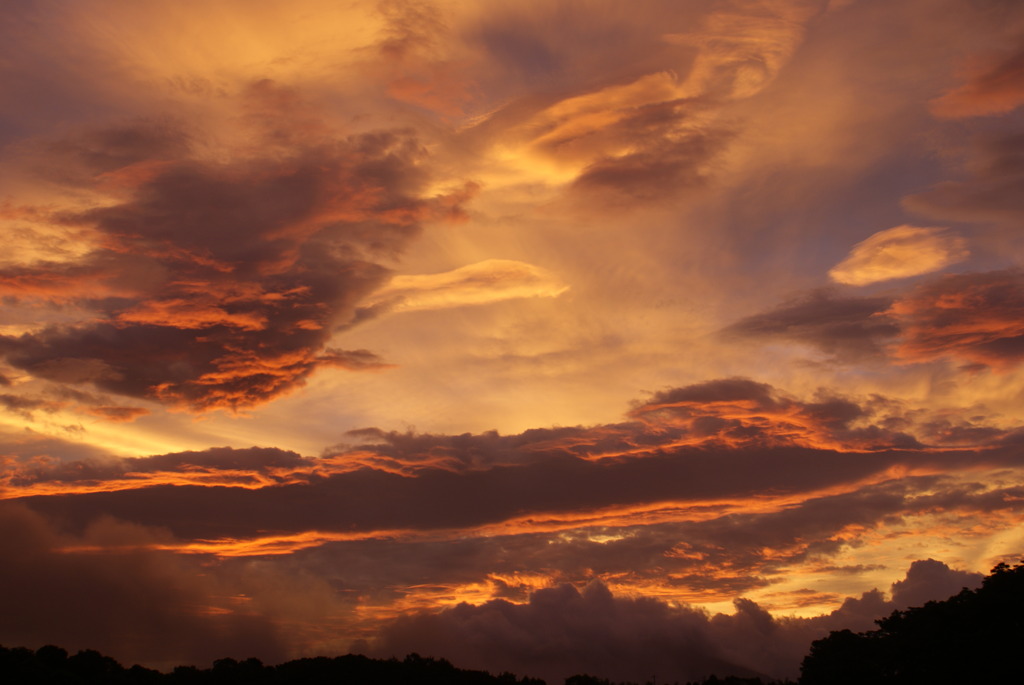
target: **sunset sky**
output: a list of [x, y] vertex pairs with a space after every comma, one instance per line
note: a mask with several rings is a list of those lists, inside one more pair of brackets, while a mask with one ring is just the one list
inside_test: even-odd
[[973, 585], [995, 564], [1024, 557], [1024, 11], [1020, 0], [430, 0], [13, 0], [0, 6], [0, 587], [0, 644], [98, 649], [124, 662], [162, 667], [253, 655], [269, 663], [315, 654], [434, 655], [460, 666], [546, 677], [553, 685], [572, 673], [668, 681], [725, 672], [793, 677], [810, 640]]

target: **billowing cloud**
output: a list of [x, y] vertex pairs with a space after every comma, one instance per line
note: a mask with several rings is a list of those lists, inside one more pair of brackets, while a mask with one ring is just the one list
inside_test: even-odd
[[931, 559], [914, 561], [905, 578], [892, 584], [892, 602], [900, 608], [923, 606], [926, 602], [955, 595], [963, 588], [973, 589], [979, 587], [983, 578], [983, 574], [952, 570], [944, 563]]
[[861, 631], [873, 627], [873, 621], [898, 608], [917, 606], [928, 600], [944, 599], [965, 587], [979, 587], [982, 575], [954, 570], [932, 559], [912, 563], [904, 579], [892, 585], [892, 601], [886, 601], [877, 590], [849, 600], [829, 615], [807, 619], [777, 619], [750, 599], [737, 599], [734, 614], [710, 614], [688, 606], [673, 606], [651, 598], [616, 596], [597, 580], [579, 590], [568, 584], [535, 591], [526, 603], [516, 604], [498, 598], [477, 606], [466, 603], [435, 613], [422, 613], [400, 618], [384, 629], [376, 642], [365, 646], [373, 655], [390, 656], [411, 652], [450, 655], [460, 663], [478, 667], [492, 663], [502, 670], [539, 675], [553, 683], [578, 673], [601, 673], [612, 679], [636, 682], [655, 676], [667, 680], [695, 680], [722, 673], [775, 678], [796, 678], [799, 664], [812, 641], [841, 626]]
[[849, 255], [829, 271], [829, 276], [836, 282], [859, 286], [929, 273], [966, 259], [968, 255], [965, 240], [943, 229], [902, 225], [876, 233], [854, 246]]

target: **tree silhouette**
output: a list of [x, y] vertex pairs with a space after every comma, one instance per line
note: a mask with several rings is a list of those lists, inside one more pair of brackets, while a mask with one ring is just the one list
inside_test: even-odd
[[252, 658], [241, 661], [229, 657], [216, 660], [208, 670], [186, 665], [178, 666], [167, 674], [137, 665], [126, 669], [113, 659], [93, 650], [83, 650], [70, 657], [65, 649], [51, 645], [36, 650], [0, 647], [0, 683], [22, 685], [200, 685], [544, 685], [544, 680], [525, 677], [519, 678], [509, 672], [494, 676], [484, 671], [459, 669], [446, 660], [411, 654], [404, 659], [375, 659], [351, 654], [334, 658], [322, 657], [298, 659], [274, 666], [266, 666], [258, 659]]
[[1022, 682], [1023, 670], [1019, 658], [1020, 647], [1024, 640], [1024, 563], [1011, 566], [999, 563], [977, 591], [965, 589], [947, 600], [928, 602], [923, 606], [893, 613], [877, 622], [879, 629], [861, 633], [839, 631], [813, 643], [801, 666], [800, 685], [839, 685], [867, 683], [885, 684]]

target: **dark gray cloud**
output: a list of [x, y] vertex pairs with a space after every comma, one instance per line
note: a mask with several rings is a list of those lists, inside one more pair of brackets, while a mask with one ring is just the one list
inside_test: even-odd
[[1002, 114], [1012, 111], [1024, 103], [1024, 47], [1017, 45], [1014, 49], [999, 51], [983, 60], [976, 59], [966, 82], [930, 102], [932, 112], [942, 118], [961, 118]]
[[[1024, 276], [1019, 269], [1002, 270], [944, 275], [924, 282], [895, 296], [858, 298], [840, 297], [831, 291], [815, 291], [797, 302], [783, 305], [772, 311], [747, 317], [723, 329], [724, 336], [755, 340], [781, 339], [811, 345], [830, 355], [833, 361], [852, 363], [870, 360], [915, 363], [950, 360], [971, 370], [992, 367], [1003, 370], [1018, 365], [1024, 358], [1024, 328], [1019, 324], [1024, 308]], [[950, 433], [951, 442], [957, 439]]]
[[814, 290], [797, 300], [785, 303], [771, 311], [750, 316], [734, 323], [723, 331], [724, 335], [752, 339], [768, 339], [775, 338], [814, 346], [838, 361], [856, 361], [884, 356], [886, 344], [900, 333], [899, 322], [887, 313], [893, 299], [886, 297], [857, 297], [843, 296], [834, 290]]
[[737, 599], [734, 614], [709, 614], [686, 606], [672, 606], [654, 599], [616, 596], [595, 580], [580, 591], [568, 584], [535, 591], [527, 603], [515, 604], [498, 599], [479, 605], [462, 604], [446, 610], [401, 617], [385, 628], [374, 643], [356, 645], [374, 655], [389, 656], [414, 651], [427, 655], [445, 655], [465, 665], [539, 675], [554, 683], [576, 673], [599, 673], [614, 680], [642, 682], [655, 676], [666, 681], [696, 680], [711, 674], [758, 675], [779, 678], [794, 678], [811, 641], [835, 629], [864, 630], [895, 608], [906, 608], [907, 587], [915, 587], [914, 599], [945, 599], [955, 584], [976, 588], [982, 576], [954, 570], [939, 562], [929, 560], [912, 563], [905, 579], [893, 585], [893, 601], [888, 601], [876, 590], [848, 600], [832, 614], [809, 619], [777, 619], [750, 599]]
[[725, 659], [707, 632], [707, 616], [696, 609], [671, 609], [668, 605], [649, 598], [615, 598], [603, 584], [593, 582], [581, 592], [568, 585], [536, 591], [525, 605], [495, 599], [480, 606], [463, 605], [435, 614], [423, 614], [400, 618], [383, 632], [379, 641], [369, 650], [384, 657], [406, 651], [407, 646], [416, 645], [419, 653], [426, 655], [447, 654], [453, 661], [473, 667], [492, 663], [491, 668], [539, 676], [554, 683], [576, 673], [597, 673], [614, 680], [642, 681], [654, 674], [666, 680], [683, 680], [716, 672], [749, 675], [753, 672]]
[[[623, 510], [662, 503], [678, 506], [703, 506], [720, 500], [737, 501], [766, 492], [797, 495], [868, 482], [895, 468], [955, 470], [969, 464], [1016, 465], [1020, 462], [1012, 448], [1014, 432], [968, 422], [913, 420], [882, 398], [861, 402], [825, 394], [809, 402], [786, 396], [767, 385], [743, 379], [726, 379], [665, 391], [632, 409], [636, 421], [585, 428], [534, 430], [506, 437], [496, 434], [441, 436], [361, 431], [351, 437], [365, 440], [319, 460], [273, 449], [232, 450], [223, 448], [106, 463], [12, 464], [17, 480], [8, 496], [31, 495], [33, 483], [66, 482], [69, 493], [25, 498], [32, 506], [71, 521], [86, 522], [105, 513], [139, 524], [165, 526], [184, 539], [250, 536], [268, 532], [417, 530], [426, 531], [478, 527], [526, 517], [553, 517], [571, 526], [575, 518], [610, 508]], [[159, 479], [140, 479], [141, 490], [122, 484], [110, 492], [82, 492], [79, 483], [166, 471]], [[947, 450], [926, 447], [909, 433], [919, 424], [926, 434], [959, 449]], [[975, 449], [961, 449], [970, 435]]]
[[722, 498], [743, 498], [762, 492], [797, 493], [864, 479], [899, 463], [952, 464], [970, 459], [968, 454], [930, 455], [890, 451], [846, 457], [832, 451], [792, 447], [755, 447], [726, 451], [696, 447], [660, 452], [648, 457], [594, 462], [567, 456], [521, 466], [503, 466], [460, 474], [442, 469], [423, 470], [415, 477], [368, 469], [312, 477], [308, 482], [277, 485], [256, 490], [184, 485], [155, 485], [142, 489], [26, 498], [31, 507], [72, 520], [86, 521], [105, 514], [147, 525], [164, 525], [183, 538], [209, 538], [311, 530], [366, 531], [410, 528], [424, 530], [470, 527], [496, 523], [528, 514], [572, 515], [577, 512], [661, 502], [700, 502]]
[[[56, 643], [71, 650], [94, 648], [129, 663], [139, 662], [169, 667], [176, 663], [208, 663], [227, 654], [260, 655], [268, 659], [280, 659], [288, 655], [287, 641], [271, 618], [231, 606], [222, 593], [231, 592], [232, 583], [223, 584], [204, 572], [197, 562], [173, 554], [138, 549], [137, 544], [166, 541], [159, 533], [107, 519], [93, 524], [81, 539], [68, 539], [55, 532], [44, 519], [22, 507], [2, 502], [0, 509], [0, 544], [5, 562], [0, 569], [0, 581], [9, 590], [0, 595], [0, 643], [35, 647]], [[103, 551], [68, 553], [67, 547], [98, 545]], [[117, 552], [117, 545], [127, 545], [133, 548]]]
[[[97, 449], [86, 449], [54, 439], [41, 439], [28, 442], [17, 457], [8, 461], [4, 481], [8, 486], [16, 488], [41, 483], [87, 484], [126, 478], [136, 478], [141, 486], [144, 481], [141, 475], [162, 472], [175, 472], [194, 476], [202, 472], [219, 477], [224, 481], [243, 485], [262, 481], [273, 482], [277, 471], [310, 468], [315, 462], [296, 453], [273, 448], [234, 449], [225, 447], [144, 457], [114, 457]], [[83, 459], [67, 458], [76, 452], [86, 451], [90, 456]]]
[[974, 589], [981, 585], [984, 574], [952, 570], [944, 563], [931, 559], [915, 561], [908, 570], [905, 578], [892, 584], [892, 602], [900, 608], [921, 606], [929, 601], [945, 598], [956, 594], [963, 588]]

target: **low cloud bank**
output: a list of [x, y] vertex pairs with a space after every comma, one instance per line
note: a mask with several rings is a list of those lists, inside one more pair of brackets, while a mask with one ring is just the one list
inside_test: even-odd
[[697, 608], [670, 604], [653, 598], [615, 596], [598, 580], [580, 590], [568, 584], [535, 591], [526, 604], [514, 604], [498, 598], [480, 605], [462, 604], [446, 610], [401, 617], [383, 630], [375, 643], [358, 643], [355, 647], [377, 656], [400, 655], [411, 651], [448, 658], [463, 667], [505, 670], [542, 677], [554, 684], [575, 673], [589, 673], [616, 680], [643, 682], [655, 676], [663, 681], [700, 679], [708, 675], [756, 675], [777, 678], [795, 677], [811, 641], [843, 627], [862, 631], [874, 627], [873, 620], [899, 609], [952, 595], [963, 587], [978, 588], [984, 575], [955, 570], [938, 561], [930, 559], [912, 562], [904, 579], [892, 584], [890, 600], [876, 589], [849, 600], [831, 614], [810, 618], [777, 618], [748, 598], [735, 600], [735, 614], [709, 614]]

